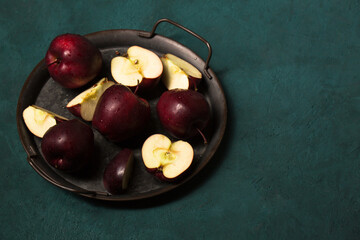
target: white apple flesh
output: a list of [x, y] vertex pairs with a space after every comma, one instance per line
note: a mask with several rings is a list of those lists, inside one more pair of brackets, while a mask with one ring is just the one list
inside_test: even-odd
[[126, 57], [124, 56], [118, 56], [112, 59], [111, 64], [111, 73], [115, 81], [119, 83], [129, 87], [133, 89], [139, 84], [139, 90], [144, 89], [148, 89], [154, 87], [159, 81], [163, 71], [163, 66], [161, 61], [159, 57], [153, 52], [147, 49], [137, 46], [131, 46], [127, 51]]
[[60, 122], [67, 121], [67, 119], [54, 113], [37, 106], [33, 105], [32, 105], [23, 110], [23, 118], [26, 125], [30, 132], [36, 136], [40, 138], [43, 138], [44, 134], [52, 127], [56, 125], [56, 124]]
[[86, 121], [92, 121], [96, 106], [101, 96], [106, 89], [115, 84], [114, 82], [110, 81], [106, 78], [102, 78], [99, 82], [95, 84], [90, 88], [84, 91], [78, 95], [67, 104], [67, 108], [70, 112], [76, 116], [81, 118]]
[[143, 161], [145, 166], [149, 172], [153, 173], [162, 180], [170, 181], [178, 179], [190, 166], [193, 160], [194, 156], [194, 152], [192, 146], [187, 142], [180, 140], [175, 142], [171, 142], [169, 138], [164, 135], [160, 134], [154, 134], [147, 139], [144, 143], [142, 149], [142, 155]]
[[175, 89], [191, 89], [196, 90], [202, 79], [202, 75], [200, 71], [195, 67], [186, 61], [172, 54], [167, 53], [161, 59], [164, 67], [164, 71], [162, 77], [162, 81], [168, 90]]

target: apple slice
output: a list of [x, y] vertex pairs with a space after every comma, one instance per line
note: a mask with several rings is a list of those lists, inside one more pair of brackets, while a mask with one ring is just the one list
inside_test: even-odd
[[30, 131], [31, 133], [40, 138], [43, 138], [44, 134], [48, 131], [48, 129], [54, 126], [58, 123], [65, 121], [67, 121], [67, 119], [63, 117], [42, 108], [34, 105], [32, 105], [23, 110], [23, 118], [25, 123], [27, 127]]
[[114, 194], [118, 194], [122, 193], [127, 189], [130, 178], [132, 174], [134, 158], [132, 150], [125, 148], [120, 151], [107, 165], [104, 171], [103, 176], [103, 184], [105, 188], [109, 193]]
[[116, 83], [113, 82], [108, 80], [107, 78], [102, 78], [99, 82], [95, 84], [90, 88], [84, 91], [78, 95], [67, 104], [67, 109], [73, 114], [78, 117], [80, 117], [86, 121], [92, 121], [96, 106], [98, 101], [105, 90]]
[[131, 46], [127, 51], [126, 56], [118, 56], [112, 59], [111, 64], [111, 72], [114, 79], [117, 82], [133, 89], [139, 84], [139, 90], [142, 90], [151, 88], [158, 84], [163, 71], [163, 66], [161, 61], [159, 57], [153, 52], [147, 49], [137, 46]]
[[194, 152], [192, 146], [187, 142], [180, 140], [172, 143], [170, 139], [164, 135], [160, 134], [154, 134], [147, 139], [144, 143], [142, 149], [142, 156], [144, 164], [149, 172], [153, 173], [162, 180], [171, 181], [178, 179], [190, 166], [193, 160]]
[[186, 61], [174, 55], [168, 53], [161, 57], [162, 62], [164, 67], [164, 72], [162, 77], [162, 81], [168, 90], [179, 88], [180, 89], [190, 89], [197, 90], [197, 86], [201, 83], [202, 75], [200, 71], [192, 65]]

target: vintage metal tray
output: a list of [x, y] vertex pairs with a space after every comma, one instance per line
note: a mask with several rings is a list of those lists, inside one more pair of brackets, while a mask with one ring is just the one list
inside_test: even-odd
[[[219, 146], [225, 131], [227, 116], [227, 108], [225, 96], [220, 83], [215, 74], [208, 66], [211, 55], [211, 48], [209, 43], [203, 38], [179, 24], [168, 19], [160, 19], [155, 24], [151, 32], [132, 30], [110, 30], [92, 33], [85, 36], [90, 40], [101, 50], [104, 62], [103, 70], [97, 79], [80, 89], [65, 89], [55, 82], [49, 75], [44, 60], [41, 60], [31, 73], [25, 82], [18, 100], [17, 113], [17, 125], [20, 138], [27, 155], [27, 161], [44, 179], [61, 188], [91, 198], [113, 201], [128, 201], [149, 198], [172, 190], [187, 182], [196, 175], [206, 166]], [[116, 51], [123, 53], [132, 45], [137, 45], [152, 50], [160, 56], [166, 53], [171, 53], [180, 57], [191, 63], [203, 73], [203, 80], [199, 87], [199, 91], [204, 94], [210, 104], [212, 113], [210, 125], [204, 130], [209, 143], [205, 145], [199, 136], [188, 141], [194, 146], [195, 157], [192, 165], [183, 179], [174, 183], [161, 182], [145, 170], [140, 153], [142, 142], [149, 135], [155, 133], [166, 133], [158, 122], [155, 109], [156, 104], [161, 94], [165, 89], [160, 81], [159, 86], [150, 94], [142, 96], [149, 101], [152, 113], [152, 123], [148, 131], [136, 141], [130, 141], [126, 147], [130, 147], [134, 150], [135, 162], [134, 171], [127, 192], [121, 195], [111, 195], [106, 192], [102, 183], [102, 174], [106, 165], [118, 151], [126, 146], [109, 142], [94, 129], [96, 150], [96, 163], [89, 167], [84, 173], [76, 174], [65, 173], [53, 168], [43, 159], [40, 149], [41, 139], [34, 136], [29, 132], [22, 118], [22, 111], [30, 105], [35, 104], [70, 119], [74, 118], [65, 107], [68, 102], [79, 93], [104, 76], [112, 79], [109, 66], [112, 58], [116, 56]], [[173, 40], [154, 33], [157, 27], [161, 22], [166, 22], [178, 27], [204, 42], [208, 48], [208, 56], [205, 62], [188, 48]]]

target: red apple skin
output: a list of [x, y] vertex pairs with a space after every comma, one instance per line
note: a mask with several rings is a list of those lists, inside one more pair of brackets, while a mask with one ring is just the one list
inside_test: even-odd
[[77, 171], [84, 167], [86, 164], [91, 162], [94, 148], [94, 135], [92, 129], [87, 125], [76, 119], [65, 121], [54, 126], [47, 131], [44, 136], [41, 143], [41, 149], [44, 157], [50, 165], [62, 171], [73, 172]]
[[196, 78], [191, 76], [188, 76], [189, 82], [189, 89], [191, 89], [197, 91], [199, 85], [201, 81], [201, 79], [200, 78]]
[[69, 120], [65, 118], [61, 118], [56, 116], [54, 117], [55, 119], [57, 124], [67, 121]]
[[149, 173], [153, 175], [161, 181], [164, 182], [169, 182], [174, 183], [182, 180], [186, 175], [189, 171], [188, 171], [191, 167], [191, 166], [182, 173], [176, 177], [174, 178], [169, 178], [165, 177], [161, 169], [153, 168], [146, 168], [146, 169]]
[[159, 82], [161, 78], [161, 74], [159, 77], [155, 78], [144, 78], [141, 83], [139, 87], [141, 91], [142, 90], [149, 90], [155, 87]]
[[81, 104], [77, 104], [70, 107], [67, 107], [68, 111], [74, 115], [75, 116], [81, 118]]
[[192, 137], [196, 135], [207, 126], [210, 118], [210, 108], [208, 103], [203, 95], [196, 91], [188, 89], [175, 89], [164, 92], [161, 96], [157, 104], [157, 112], [160, 121], [164, 128], [172, 135], [177, 138], [184, 139]]
[[103, 184], [105, 188], [109, 193], [114, 194], [120, 194], [126, 191], [126, 185], [123, 189], [123, 182], [125, 181], [127, 182], [131, 176], [131, 172], [125, 175], [125, 171], [132, 171], [133, 159], [134, 159], [132, 150], [126, 148], [122, 150], [109, 162], [104, 171], [103, 178]]
[[77, 88], [86, 84], [95, 78], [99, 73], [102, 67], [102, 56], [100, 51], [94, 44], [84, 37], [80, 35], [67, 33], [56, 37], [51, 43], [45, 57], [45, 61], [50, 75], [54, 80], [66, 88]]
[[140, 134], [146, 128], [148, 123], [150, 120], [150, 107], [148, 102], [144, 99], [138, 97], [127, 87], [123, 85], [117, 84], [108, 88], [101, 96], [96, 107], [92, 123], [93, 127], [110, 140], [116, 142], [120, 142]]
[[[143, 79], [140, 83], [137, 91], [141, 93], [148, 92], [156, 86], [159, 82], [161, 78], [161, 76], [160, 76], [156, 78], [143, 78]], [[137, 86], [133, 86], [129, 88], [134, 92], [137, 87]]]

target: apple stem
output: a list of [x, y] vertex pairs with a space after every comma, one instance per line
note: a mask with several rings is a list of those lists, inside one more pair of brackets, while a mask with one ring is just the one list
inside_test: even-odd
[[204, 144], [207, 144], [208, 143], [206, 138], [204, 134], [202, 133], [200, 129], [196, 128], [198, 132], [199, 132], [202, 137], [204, 141]]
[[54, 61], [47, 65], [48, 67], [52, 65], [53, 64], [61, 62], [60, 61], [59, 57], [58, 59], [57, 57]]

